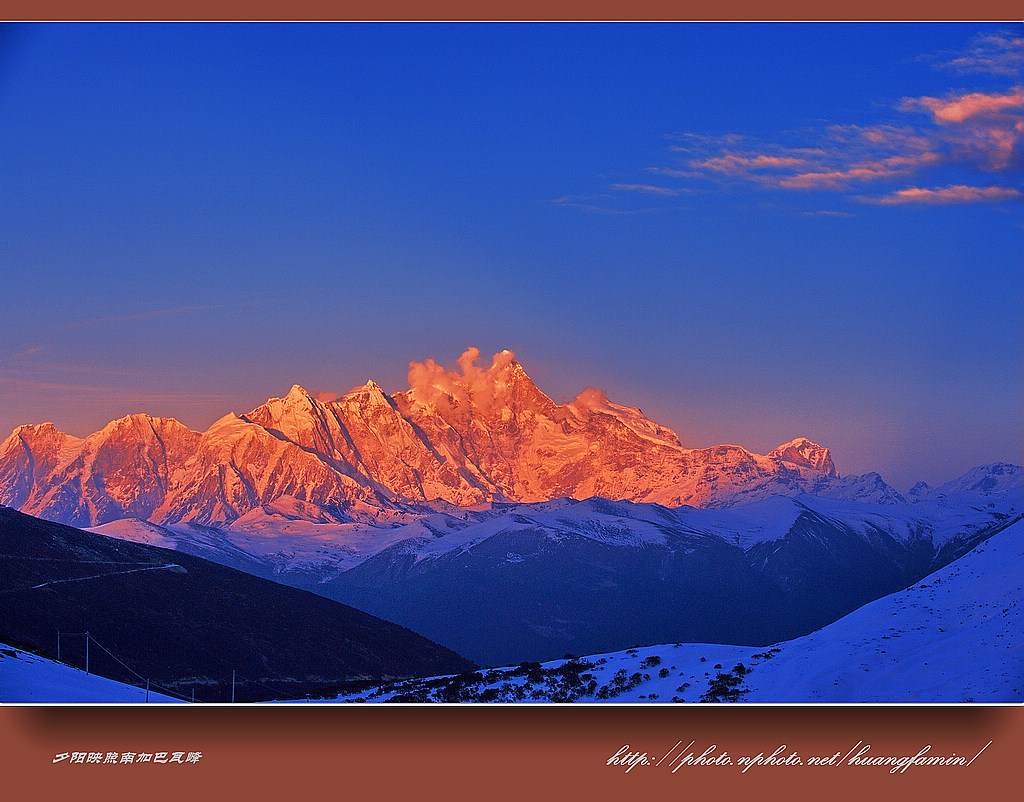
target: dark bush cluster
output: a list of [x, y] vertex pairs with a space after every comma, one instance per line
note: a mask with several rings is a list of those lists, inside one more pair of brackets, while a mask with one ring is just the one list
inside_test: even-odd
[[[367, 700], [381, 697], [389, 692], [393, 695], [386, 701], [419, 703], [498, 702], [513, 702], [534, 699], [544, 699], [555, 702], [572, 702], [583, 696], [593, 696], [599, 686], [592, 674], [586, 673], [595, 664], [573, 658], [552, 668], [543, 668], [539, 662], [525, 662], [510, 670], [490, 669], [486, 673], [468, 672], [452, 677], [401, 681], [381, 684], [366, 696]], [[526, 680], [522, 683], [515, 683], [508, 680], [521, 677]]]
[[749, 689], [741, 689], [740, 686], [747, 671], [740, 663], [734, 670], [743, 669], [736, 673], [720, 673], [709, 683], [708, 690], [701, 696], [700, 701], [713, 703], [718, 702], [735, 702], [744, 694], [749, 692]]

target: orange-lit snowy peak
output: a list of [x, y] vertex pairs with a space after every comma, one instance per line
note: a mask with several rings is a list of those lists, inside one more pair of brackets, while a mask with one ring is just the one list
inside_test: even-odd
[[80, 441], [49, 425], [19, 427], [0, 447], [0, 501], [34, 515], [79, 525], [96, 525], [128, 516], [158, 522], [224, 523], [285, 496], [336, 511], [381, 509], [405, 502], [441, 501], [462, 506], [494, 501], [531, 501], [595, 497], [670, 505], [726, 506], [772, 496], [814, 492], [844, 497], [899, 496], [875, 476], [840, 479], [828, 450], [800, 437], [761, 456], [733, 444], [700, 449], [684, 448], [673, 431], [646, 418], [640, 410], [614, 404], [603, 391], [587, 388], [568, 404], [557, 405], [535, 386], [510, 350], [497, 353], [487, 368], [478, 366], [479, 350], [470, 347], [457, 361], [458, 370], [448, 370], [432, 360], [410, 363], [408, 391], [389, 395], [372, 381], [332, 400], [320, 400], [299, 386], [244, 415], [229, 414], [199, 434], [170, 419], [131, 414]]

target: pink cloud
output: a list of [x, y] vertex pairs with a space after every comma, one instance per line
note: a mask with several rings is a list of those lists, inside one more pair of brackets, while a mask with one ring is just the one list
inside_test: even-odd
[[802, 173], [782, 178], [777, 182], [779, 186], [791, 189], [841, 189], [851, 182], [856, 181], [872, 180], [891, 177], [900, 172], [882, 167], [857, 167], [844, 170], [836, 170]]
[[841, 189], [852, 182], [878, 180], [909, 174], [925, 166], [941, 161], [941, 155], [931, 151], [892, 156], [872, 162], [861, 163], [845, 168], [802, 173], [782, 178], [776, 181], [778, 186], [791, 189]]
[[921, 152], [903, 155], [898, 155], [883, 159], [881, 163], [885, 166], [892, 169], [901, 168], [906, 168], [910, 170], [914, 170], [942, 162], [944, 157], [939, 153], [933, 150], [928, 150]]
[[881, 149], [904, 152], [927, 151], [933, 144], [932, 140], [916, 128], [886, 124], [866, 126], [847, 124], [830, 126], [827, 131], [830, 140], [848, 147], [868, 148], [873, 151]]
[[1024, 108], [1024, 90], [1020, 87], [1015, 87], [1009, 94], [987, 94], [978, 92], [966, 94], [945, 100], [928, 96], [917, 98], [904, 98], [898, 108], [905, 111], [922, 108], [930, 112], [938, 123], [961, 123], [970, 118], [980, 114], [997, 113], [1016, 108]]
[[937, 204], [949, 204], [994, 202], [1016, 200], [1024, 196], [1018, 189], [997, 186], [983, 187], [974, 187], [962, 185], [954, 185], [939, 189], [929, 189], [914, 187], [897, 191], [891, 195], [877, 199], [861, 199], [866, 201], [886, 205], [914, 203]]
[[[907, 175], [943, 160], [940, 142], [911, 127], [882, 124], [873, 126], [831, 125], [819, 134], [828, 147], [786, 147], [779, 145], [766, 145], [741, 152], [719, 146], [719, 150], [688, 162], [689, 171], [653, 168], [655, 172], [677, 178], [705, 178], [724, 177], [744, 179], [770, 187], [799, 190], [816, 189], [842, 190], [851, 183], [877, 180]], [[693, 153], [694, 148], [678, 149]]]
[[731, 154], [727, 154], [707, 159], [691, 161], [691, 167], [736, 175], [760, 169], [782, 169], [798, 167], [807, 164], [807, 160], [799, 157], [762, 155], [750, 156]]
[[990, 169], [1000, 170], [1009, 167], [1015, 152], [1024, 134], [1024, 120], [1018, 120], [1009, 125], [1007, 121], [990, 125], [975, 125], [954, 140], [955, 147], [966, 154], [973, 154], [985, 162]]
[[[868, 125], [827, 123], [787, 133], [788, 142], [763, 140], [740, 134], [709, 136], [691, 133], [676, 134], [671, 149], [681, 160], [673, 164], [647, 168], [647, 172], [662, 177], [657, 186], [644, 183], [612, 184], [612, 189], [668, 196], [677, 192], [673, 179], [685, 189], [711, 184], [728, 190], [742, 183], [768, 190], [849, 192], [860, 184], [880, 185], [876, 193], [893, 192], [875, 203], [966, 203], [1003, 200], [1021, 197], [1017, 190], [1000, 187], [949, 186], [944, 189], [894, 189], [912, 182], [941, 182], [933, 174], [945, 166], [977, 175], [1009, 169], [1021, 163], [1024, 132], [1024, 87], [1015, 85], [996, 91], [952, 91], [944, 97], [906, 97], [890, 109], [886, 119]], [[996, 67], [1024, 61], [1019, 51], [1024, 39], [1003, 32], [976, 37], [967, 52], [937, 54], [927, 59], [962, 70], [997, 72]], [[917, 118], [901, 117], [893, 112], [914, 113]], [[985, 184], [990, 179], [972, 179]]]

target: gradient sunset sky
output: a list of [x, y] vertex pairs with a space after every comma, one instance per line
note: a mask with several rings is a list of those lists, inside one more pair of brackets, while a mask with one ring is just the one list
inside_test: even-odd
[[5, 300], [0, 326], [0, 438], [22, 423], [47, 421], [81, 437], [132, 411], [170, 416], [200, 431], [228, 411], [245, 412], [298, 382], [312, 391], [343, 392], [371, 377], [389, 392], [405, 389], [409, 361], [431, 358], [450, 366], [469, 345], [488, 355], [510, 348], [542, 390], [560, 403], [590, 384], [675, 430], [686, 446], [736, 443], [760, 453], [800, 435], [830, 447], [841, 474], [876, 471], [902, 491], [919, 479], [939, 484], [982, 462], [1021, 461], [1024, 346], [1022, 175], [1024, 25], [893, 24], [476, 24], [16, 25], [0, 29], [0, 250]]

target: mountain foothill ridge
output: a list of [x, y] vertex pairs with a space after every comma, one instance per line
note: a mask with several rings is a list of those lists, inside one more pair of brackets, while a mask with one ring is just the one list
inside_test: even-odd
[[603, 391], [588, 387], [571, 402], [559, 405], [538, 389], [509, 350], [498, 352], [486, 369], [478, 365], [479, 349], [469, 348], [458, 360], [459, 371], [448, 370], [431, 360], [410, 363], [408, 390], [389, 395], [372, 380], [332, 400], [321, 400], [296, 383], [284, 397], [272, 398], [245, 415], [229, 413], [199, 433], [173, 419], [140, 414], [126, 415], [83, 439], [61, 432], [51, 423], [19, 426], [0, 446], [0, 502], [29, 514], [75, 526], [96, 526], [129, 517], [164, 524], [223, 525], [278, 499], [290, 498], [342, 520], [379, 519], [410, 504], [444, 504], [462, 507], [498, 502], [532, 503], [561, 498], [604, 498], [669, 506], [728, 507], [776, 496], [814, 495], [875, 503], [902, 503], [932, 495], [936, 490], [919, 484], [908, 500], [876, 475], [840, 477], [829, 450], [801, 436], [761, 456], [735, 444], [688, 449], [670, 429], [647, 418], [641, 410], [616, 404]]

